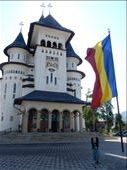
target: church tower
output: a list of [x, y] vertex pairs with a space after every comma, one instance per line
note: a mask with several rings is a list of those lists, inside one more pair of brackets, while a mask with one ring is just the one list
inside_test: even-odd
[[42, 15], [38, 22], [31, 23], [30, 28], [28, 39], [28, 47], [33, 50], [34, 50], [34, 54], [35, 72], [35, 90], [50, 91], [62, 92], [66, 92], [66, 80], [67, 76], [66, 67], [66, 45], [70, 40], [73, 37], [74, 33], [70, 30], [67, 29], [63, 27], [49, 14], [45, 19]]
[[8, 56], [8, 62], [2, 63], [0, 66], [0, 67], [2, 71], [1, 95], [1, 101], [2, 117], [1, 128], [4, 129], [13, 130], [18, 129], [19, 121], [19, 117], [17, 114], [17, 110], [18, 109], [14, 108], [14, 99], [22, 96], [22, 80], [24, 75], [25, 75], [28, 68], [27, 62], [27, 58], [29, 55], [29, 51], [27, 47], [23, 37], [22, 32], [20, 32], [13, 43], [6, 47], [4, 50], [5, 55]]

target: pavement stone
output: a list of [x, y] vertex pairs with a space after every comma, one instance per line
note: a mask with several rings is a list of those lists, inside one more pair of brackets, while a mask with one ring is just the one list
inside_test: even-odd
[[91, 154], [89, 149], [88, 146], [84, 145], [84, 143], [42, 143], [44, 144], [23, 145], [7, 145], [9, 146], [4, 145], [0, 145], [1, 152], [0, 153], [0, 170], [96, 170], [94, 169], [101, 170], [107, 170], [109, 169], [102, 164], [97, 165], [96, 169], [94, 164], [91, 158]]
[[[0, 144], [0, 170], [96, 170], [126, 170], [126, 164], [124, 159], [119, 159], [115, 157], [106, 156], [104, 153], [106, 152], [110, 152], [115, 154], [116, 155], [120, 154], [119, 153], [118, 145], [117, 143], [109, 142], [104, 142], [103, 138], [102, 140], [101, 138], [100, 144], [100, 148], [104, 148], [100, 150], [100, 161], [101, 163], [95, 167], [95, 165], [92, 159], [92, 153], [90, 141], [90, 138], [85, 138], [87, 139], [82, 138], [73, 141], [70, 136], [69, 140], [53, 141], [34, 143], [36, 141], [30, 141], [29, 145], [28, 143], [27, 145], [25, 141], [21, 144]], [[8, 139], [7, 141], [4, 143], [8, 143]]]

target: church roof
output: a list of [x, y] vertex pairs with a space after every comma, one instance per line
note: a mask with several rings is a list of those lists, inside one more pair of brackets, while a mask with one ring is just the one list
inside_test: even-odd
[[9, 48], [14, 48], [15, 47], [22, 48], [28, 50], [28, 48], [24, 40], [22, 33], [20, 32], [12, 44], [8, 45], [4, 50], [5, 55], [9, 56], [8, 55], [8, 53], [7, 52]]
[[43, 16], [40, 17], [42, 18], [40, 18], [38, 23], [44, 26], [46, 26], [50, 27], [64, 31], [70, 32], [74, 34], [74, 32], [62, 26], [56, 21], [54, 17], [49, 14], [47, 17], [43, 18]]
[[37, 101], [52, 102], [65, 103], [80, 104], [85, 104], [85, 102], [67, 93], [58, 92], [44, 91], [40, 91], [36, 90], [22, 97], [15, 99], [14, 104], [16, 104], [20, 105], [22, 102], [23, 101]]
[[68, 40], [69, 42], [71, 40], [74, 35], [74, 32], [71, 30], [64, 27], [57, 22], [53, 16], [49, 14], [48, 16], [44, 18], [43, 14], [40, 18], [39, 21], [38, 21], [31, 23], [30, 28], [30, 30], [28, 40], [28, 45], [29, 45], [33, 31], [34, 27], [34, 25], [38, 25], [48, 27], [59, 30], [71, 33], [71, 35]]
[[82, 59], [77, 55], [73, 49], [71, 44], [69, 43], [66, 45], [67, 57], [77, 57], [75, 58], [79, 59], [79, 61], [78, 65], [80, 65], [82, 63]]

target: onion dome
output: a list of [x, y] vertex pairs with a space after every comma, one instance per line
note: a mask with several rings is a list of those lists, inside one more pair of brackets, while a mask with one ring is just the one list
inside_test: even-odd
[[8, 51], [8, 49], [18, 47], [18, 48], [22, 48], [28, 50], [28, 48], [24, 40], [22, 33], [20, 32], [14, 42], [6, 47], [4, 50], [5, 55], [9, 56]]
[[82, 63], [82, 59], [76, 54], [72, 47], [70, 43], [68, 43], [66, 47], [67, 57], [74, 57], [78, 59], [79, 61], [78, 65], [80, 65]]

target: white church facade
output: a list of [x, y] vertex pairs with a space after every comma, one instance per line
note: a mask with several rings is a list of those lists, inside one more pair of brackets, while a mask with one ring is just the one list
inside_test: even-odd
[[82, 116], [82, 108], [86, 103], [81, 100], [81, 81], [85, 76], [85, 74], [76, 68], [82, 63], [82, 59], [76, 54], [71, 45], [71, 40], [74, 36], [74, 32], [62, 26], [49, 14], [46, 18], [43, 14], [39, 20], [30, 24], [28, 36], [27, 45], [25, 42], [21, 31], [13, 42], [4, 49], [4, 54], [8, 57], [8, 61], [0, 64], [0, 68], [2, 72], [2, 76], [0, 79], [0, 131], [4, 131], [8, 129], [15, 131], [21, 128], [23, 133], [32, 132], [60, 132], [81, 131], [85, 128], [85, 124], [84, 120]]

